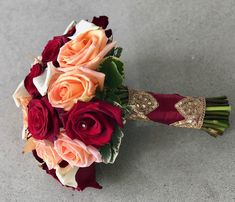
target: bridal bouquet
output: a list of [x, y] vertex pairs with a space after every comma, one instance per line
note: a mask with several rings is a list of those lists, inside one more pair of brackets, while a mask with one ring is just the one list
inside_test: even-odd
[[123, 136], [122, 128], [127, 119], [153, 121], [178, 127], [201, 129], [213, 136], [222, 135], [225, 129], [229, 127], [229, 120], [230, 107], [226, 96], [210, 98], [183, 96], [176, 94], [161, 94], [131, 89], [123, 85], [124, 75], [124, 63], [119, 59], [123, 48], [117, 47], [112, 35], [112, 30], [107, 28], [108, 20], [106, 16], [94, 17], [91, 22], [83, 20], [77, 23], [73, 21], [65, 31], [63, 35], [53, 37], [46, 45], [40, 56], [36, 58], [28, 74], [15, 90], [13, 97], [17, 106], [23, 109], [23, 126], [22, 137], [26, 142], [22, 153], [32, 152], [42, 169], [59, 181], [63, 185], [78, 190], [82, 190], [87, 187], [102, 188], [96, 181], [95, 167], [96, 163], [113, 163], [117, 157]]

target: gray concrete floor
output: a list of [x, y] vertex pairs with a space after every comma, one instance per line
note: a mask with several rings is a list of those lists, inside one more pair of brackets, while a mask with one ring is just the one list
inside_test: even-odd
[[136, 89], [146, 89], [163, 93], [179, 93], [184, 95], [205, 96], [228, 95], [233, 106], [235, 101], [235, 0], [171, 0], [103, 1], [89, 1], [73, 0], [69, 1], [11, 0], [0, 0], [0, 97], [1, 109], [0, 124], [1, 131], [0, 140], [0, 201], [18, 201], [22, 202], [47, 201], [155, 201], [163, 202], [168, 201], [176, 202], [193, 201], [230, 202], [235, 201], [235, 112], [231, 116], [231, 127], [224, 136], [215, 139], [200, 131], [187, 129], [179, 129], [158, 124], [149, 123], [131, 122], [126, 125], [125, 134], [119, 157], [114, 165], [99, 165], [98, 170], [98, 180], [103, 186], [103, 190], [87, 189], [82, 193], [72, 191], [63, 187], [39, 169], [36, 162], [31, 155], [22, 155], [21, 151], [23, 144], [21, 140], [21, 112], [14, 105], [11, 95], [18, 84], [24, 77], [29, 70], [33, 57], [41, 53], [44, 45], [52, 36], [60, 34], [71, 20], [80, 18], [89, 19], [94, 15], [100, 15], [107, 14], [110, 18], [110, 26], [113, 30], [115, 39], [124, 49], [122, 58], [125, 63], [126, 84]]

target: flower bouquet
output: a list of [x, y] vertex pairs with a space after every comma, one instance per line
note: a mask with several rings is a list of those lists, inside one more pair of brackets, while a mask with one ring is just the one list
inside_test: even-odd
[[124, 63], [119, 59], [123, 48], [117, 47], [112, 35], [112, 30], [107, 28], [108, 20], [106, 16], [94, 17], [91, 22], [81, 20], [78, 24], [74, 21], [68, 26], [63, 35], [56, 36], [47, 43], [41, 55], [35, 59], [29, 73], [19, 85], [13, 95], [16, 105], [21, 107], [23, 111], [23, 126], [22, 137], [26, 142], [22, 153], [32, 152], [42, 169], [59, 181], [63, 185], [78, 190], [82, 190], [87, 187], [102, 188], [96, 181], [95, 163], [113, 163], [117, 157], [123, 135], [122, 129], [127, 119], [152, 121], [178, 127], [201, 129], [213, 136], [222, 135], [225, 129], [229, 127], [229, 119], [230, 107], [226, 96], [210, 98], [182, 96], [177, 94], [161, 94], [131, 89], [123, 85], [124, 75]]

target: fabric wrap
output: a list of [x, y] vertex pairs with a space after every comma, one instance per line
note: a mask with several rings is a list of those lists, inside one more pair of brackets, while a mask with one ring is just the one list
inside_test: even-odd
[[184, 98], [186, 98], [182, 96], [177, 94], [160, 94], [148, 92], [156, 99], [159, 105], [156, 109], [146, 115], [151, 120], [155, 122], [157, 122], [169, 125], [175, 122], [183, 120], [184, 118], [178, 111], [175, 107], [176, 102], [177, 103]]

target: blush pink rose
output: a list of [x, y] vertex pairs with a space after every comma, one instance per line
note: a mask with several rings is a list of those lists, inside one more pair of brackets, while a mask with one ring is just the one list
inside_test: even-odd
[[62, 159], [57, 153], [52, 143], [46, 140], [34, 140], [35, 145], [35, 149], [38, 156], [39, 157], [46, 163], [49, 169], [51, 169], [56, 168], [58, 164], [62, 161]]
[[59, 69], [63, 71], [68, 71], [72, 69], [80, 67], [84, 67], [89, 68], [95, 70], [98, 66], [101, 61], [108, 52], [115, 46], [116, 42], [113, 42], [108, 44], [108, 39], [103, 29], [99, 29], [97, 30], [90, 30], [86, 32], [80, 34], [74, 39], [68, 42], [63, 46], [60, 49], [60, 51], [57, 59], [59, 63], [60, 67]]
[[92, 146], [86, 146], [82, 141], [75, 139], [73, 140], [68, 137], [64, 132], [61, 132], [60, 136], [58, 138], [54, 143], [54, 145], [55, 149], [62, 159], [68, 162], [71, 166], [84, 167], [89, 167], [92, 163], [97, 162], [102, 162], [100, 153], [97, 149]]
[[80, 101], [87, 102], [91, 100], [95, 95], [95, 93], [98, 86], [102, 91], [104, 82], [105, 75], [102, 73], [98, 72], [85, 68], [79, 68], [81, 69], [77, 69], [63, 73], [56, 79], [49, 85], [48, 93], [48, 97], [49, 101], [53, 107], [60, 108], [62, 108], [67, 111], [71, 109], [75, 103], [79, 100]]

